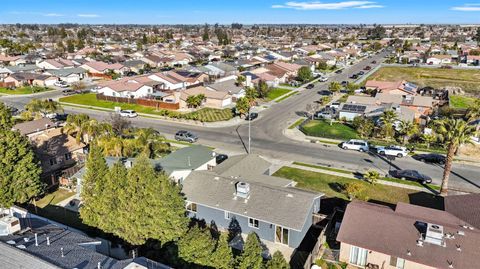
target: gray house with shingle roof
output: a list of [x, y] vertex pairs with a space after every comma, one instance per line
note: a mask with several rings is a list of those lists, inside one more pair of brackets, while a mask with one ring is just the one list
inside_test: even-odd
[[252, 232], [257, 233], [261, 240], [284, 246], [292, 249], [297, 248], [305, 236], [308, 230], [313, 224], [313, 215], [319, 212], [321, 193], [311, 192], [295, 188], [292, 181], [267, 175], [270, 164], [258, 156], [250, 155], [243, 155], [230, 158], [210, 171], [194, 171], [184, 180], [182, 190], [186, 197], [187, 203], [186, 207], [191, 217], [202, 219], [209, 223], [214, 222], [221, 230], [231, 230], [235, 227], [235, 231], [245, 234]]

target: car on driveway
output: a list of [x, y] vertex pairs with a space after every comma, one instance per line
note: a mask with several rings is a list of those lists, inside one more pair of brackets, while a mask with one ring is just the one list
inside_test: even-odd
[[132, 118], [136, 117], [139, 115], [133, 110], [120, 110], [119, 114], [120, 114], [121, 117], [125, 117]]
[[253, 121], [254, 119], [258, 118], [258, 113], [254, 112], [251, 112], [250, 114], [246, 116], [245, 120], [249, 121]]
[[187, 142], [192, 143], [196, 142], [198, 140], [198, 136], [197, 136], [191, 132], [183, 130], [179, 130], [175, 135], [175, 140], [179, 141], [183, 141]]
[[365, 152], [369, 151], [369, 145], [367, 141], [361, 140], [351, 139], [351, 140], [344, 142], [341, 144], [341, 148], [345, 150], [356, 150], [361, 152]]
[[322, 77], [318, 80], [321, 82], [327, 82], [328, 81], [328, 77]]
[[68, 86], [68, 84], [66, 82], [62, 81], [56, 81], [54, 84], [54, 86], [62, 88], [67, 88]]
[[393, 171], [389, 171], [389, 175], [395, 178], [401, 179], [404, 180], [415, 181], [420, 183], [423, 184], [431, 183], [433, 181], [432, 180], [429, 176], [422, 174], [419, 172], [415, 170], [391, 170]]
[[314, 84], [308, 84], [306, 87], [306, 89], [313, 89], [315, 87]]
[[216, 163], [217, 165], [222, 163], [223, 162], [228, 159], [228, 155], [224, 154], [219, 154], [217, 155], [216, 156]]
[[437, 164], [441, 164], [441, 165], [445, 164], [445, 156], [438, 154], [431, 153], [429, 154], [417, 154], [411, 157], [414, 158], [416, 160], [421, 161], [427, 163]]
[[404, 157], [408, 155], [408, 151], [406, 147], [404, 147], [393, 145], [389, 145], [391, 146], [377, 146], [376, 149], [378, 154], [383, 155], [394, 156], [399, 158]]

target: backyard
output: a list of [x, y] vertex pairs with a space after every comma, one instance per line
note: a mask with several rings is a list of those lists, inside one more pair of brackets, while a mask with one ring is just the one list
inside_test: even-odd
[[134, 110], [139, 113], [149, 114], [159, 116], [166, 116], [172, 118], [176, 118], [196, 120], [203, 122], [212, 122], [229, 120], [233, 118], [233, 114], [231, 109], [223, 109], [203, 108], [194, 112], [186, 113], [180, 113], [180, 112], [162, 109], [158, 110], [152, 107], [143, 106], [135, 104], [131, 104], [114, 102], [101, 100], [97, 100], [96, 94], [92, 93], [82, 94], [65, 97], [60, 98], [59, 102], [74, 105], [84, 105], [92, 108], [115, 109], [116, 106], [126, 110]]
[[474, 105], [473, 104], [476, 99], [477, 98], [471, 97], [461, 96], [457, 95], [453, 95], [449, 97], [450, 99], [450, 105], [452, 108], [456, 108], [463, 109], [469, 108], [470, 105]]
[[52, 91], [53, 89], [46, 87], [28, 86], [24, 86], [26, 87], [20, 87], [12, 89], [4, 88], [0, 88], [0, 94], [17, 95], [22, 95], [36, 93], [44, 92], [48, 91]]
[[[330, 197], [335, 197], [347, 200], [349, 199], [343, 189], [344, 184], [353, 182], [357, 182], [363, 186], [363, 197], [370, 201], [376, 201], [385, 203], [394, 204], [401, 202], [409, 203], [411, 199], [410, 195], [415, 193], [418, 197], [418, 191], [396, 187], [378, 184], [373, 185], [369, 183], [355, 179], [337, 176], [288, 167], [283, 167], [273, 174], [276, 176], [293, 180], [297, 182], [297, 187], [303, 189], [321, 192]], [[422, 192], [422, 197], [434, 199], [434, 195]]]
[[354, 139], [358, 138], [358, 134], [354, 129], [347, 125], [340, 123], [335, 122], [330, 125], [330, 123], [326, 121], [320, 120], [310, 120], [305, 124], [300, 127], [300, 130], [309, 136], [321, 137], [335, 139], [345, 140]]
[[436, 88], [441, 88], [448, 86], [461, 87], [465, 92], [480, 96], [480, 71], [476, 70], [458, 69], [425, 68], [403, 67], [383, 67], [366, 79], [369, 80], [392, 81], [401, 80], [405, 80], [417, 84], [421, 87], [429, 86]]

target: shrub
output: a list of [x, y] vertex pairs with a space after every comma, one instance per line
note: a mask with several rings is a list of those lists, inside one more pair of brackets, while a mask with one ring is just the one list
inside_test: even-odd
[[380, 173], [374, 170], [371, 170], [367, 172], [363, 175], [363, 178], [369, 182], [369, 183], [373, 184], [377, 183], [377, 182], [380, 177]]
[[362, 197], [365, 198], [363, 194], [364, 189], [365, 189], [364, 185], [360, 182], [350, 182], [345, 184], [344, 185], [344, 189], [346, 194], [350, 200], [352, 200], [356, 198], [361, 199]]

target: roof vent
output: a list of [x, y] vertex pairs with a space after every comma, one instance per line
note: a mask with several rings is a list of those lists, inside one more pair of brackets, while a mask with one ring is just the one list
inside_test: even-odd
[[444, 246], [444, 242], [443, 239], [444, 235], [443, 230], [443, 226], [442, 226], [435, 224], [428, 223], [427, 226], [427, 230], [425, 236], [425, 242], [436, 245], [440, 246]]
[[250, 187], [249, 183], [243, 182], [238, 182], [236, 185], [236, 196], [239, 197], [247, 199], [249, 197], [250, 193]]
[[24, 245], [19, 245], [15, 247], [18, 247], [16, 248], [22, 249], [26, 249], [26, 246]]
[[5, 242], [10, 245], [14, 245], [17, 243], [15, 241], [11, 240]]
[[407, 249], [407, 255], [410, 256], [412, 255], [411, 251]]
[[456, 233], [461, 236], [465, 236], [465, 232], [460, 230]]
[[451, 261], [447, 260], [448, 266], [450, 268], [454, 268], [453, 265], [453, 261]]
[[423, 241], [421, 240], [417, 240], [417, 246], [422, 247], [423, 247]]
[[456, 250], [460, 252], [461, 252], [461, 246], [457, 244], [456, 245]]
[[289, 193], [286, 195], [288, 198], [293, 198], [293, 195]]

